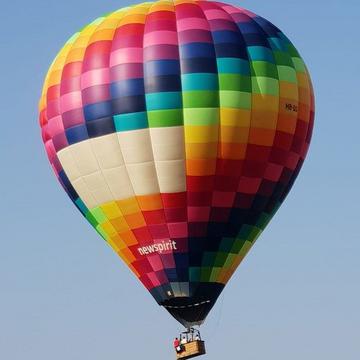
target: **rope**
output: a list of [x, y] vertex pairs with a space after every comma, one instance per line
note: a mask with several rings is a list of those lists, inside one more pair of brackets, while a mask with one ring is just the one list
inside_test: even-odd
[[206, 340], [206, 342], [211, 343], [212, 343], [214, 338], [218, 331], [218, 329], [220, 325], [224, 303], [225, 297], [225, 292], [223, 292], [220, 297], [219, 302], [219, 310], [217, 313], [216, 319], [215, 320], [215, 324], [213, 329], [209, 334], [209, 335]]

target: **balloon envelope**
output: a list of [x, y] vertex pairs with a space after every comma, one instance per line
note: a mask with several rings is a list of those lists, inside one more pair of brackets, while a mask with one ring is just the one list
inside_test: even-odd
[[56, 57], [47, 74], [40, 103], [40, 122], [43, 139], [50, 162], [62, 186], [85, 217], [122, 259], [158, 302], [185, 326], [202, 323], [225, 285], [287, 195], [305, 159], [311, 136], [314, 113], [313, 93], [308, 72], [296, 49], [280, 30], [266, 20], [244, 9], [217, 2], [183, 0], [179, 1], [160, 1], [124, 8], [97, 19], [71, 37]]

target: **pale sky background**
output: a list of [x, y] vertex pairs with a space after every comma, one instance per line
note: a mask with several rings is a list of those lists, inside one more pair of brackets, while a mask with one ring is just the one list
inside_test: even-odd
[[[1, 248], [0, 253], [0, 359], [7, 360], [134, 360], [143, 359], [170, 360], [174, 358], [171, 342], [181, 326], [155, 303], [152, 298], [74, 207], [54, 177], [44, 152], [37, 120], [37, 104], [44, 76], [51, 61], [67, 38], [78, 29], [100, 15], [129, 4], [121, 0], [31, 0], [10, 0], [1, 3], [0, 74], [1, 78], [0, 189]], [[359, 221], [360, 146], [359, 89], [360, 49], [359, 32], [360, 2], [356, 0], [337, 1], [311, 0], [236, 0], [232, 1], [267, 18], [284, 31], [297, 47], [308, 65], [315, 86], [317, 111], [314, 135], [307, 161], [289, 197], [238, 270], [210, 315], [202, 333], [207, 341], [208, 355], [203, 359], [282, 360], [358, 360], [360, 356], [360, 237], [358, 231]]]

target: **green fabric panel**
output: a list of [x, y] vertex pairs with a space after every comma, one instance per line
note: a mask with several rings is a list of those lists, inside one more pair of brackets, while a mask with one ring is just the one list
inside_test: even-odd
[[97, 220], [95, 218], [91, 213], [90, 211], [86, 214], [86, 218], [94, 228], [96, 228], [98, 224]]
[[219, 122], [219, 108], [185, 108], [183, 112], [184, 114], [184, 124], [187, 125], [211, 125], [218, 124]]
[[220, 252], [218, 252], [215, 259], [214, 264], [214, 266], [218, 267], [222, 267], [227, 259], [228, 253]]
[[294, 69], [294, 68], [286, 66], [278, 66], [279, 80], [293, 83], [297, 83], [297, 79], [296, 72]]
[[210, 278], [212, 270], [212, 267], [203, 267], [201, 268], [201, 272], [200, 281], [203, 282], [208, 282]]
[[148, 111], [148, 119], [149, 127], [160, 127], [179, 126], [183, 125], [183, 113], [182, 109], [169, 109], [165, 110], [162, 110]]
[[227, 90], [240, 91], [251, 92], [251, 78], [248, 76], [246, 76], [238, 74], [219, 74], [219, 86], [221, 90]]
[[216, 282], [218, 278], [221, 271], [221, 268], [217, 267], [213, 267], [211, 272], [209, 280], [211, 282]]
[[294, 57], [293, 56], [292, 61], [297, 72], [304, 73], [306, 73], [306, 67], [302, 59], [300, 58]]
[[299, 53], [292, 43], [289, 42], [287, 46], [288, 50], [288, 54], [289, 53], [291, 57], [298, 57], [299, 59], [300, 55]]
[[276, 62], [277, 65], [292, 66], [293, 66], [291, 58], [287, 52], [275, 51], [274, 54]]
[[246, 92], [234, 91], [220, 90], [219, 94], [220, 96], [221, 107], [235, 108], [246, 109], [251, 109], [251, 93]]
[[233, 264], [236, 257], [236, 255], [234, 254], [229, 254], [223, 266], [223, 268], [228, 268]]
[[278, 73], [276, 65], [272, 63], [261, 61], [251, 62], [251, 68], [252, 76], [259, 76], [268, 77], [276, 79], [278, 79]]
[[246, 240], [244, 237], [244, 239], [240, 238], [237, 238], [234, 242], [231, 252], [233, 254], [238, 254], [241, 249], [243, 246]]
[[252, 242], [255, 242], [257, 238], [258, 238], [262, 231], [262, 230], [256, 227], [255, 226], [252, 230], [248, 240]]
[[107, 221], [107, 218], [103, 212], [100, 207], [97, 207], [90, 210], [90, 211], [92, 215], [96, 220], [99, 224], [100, 224]]
[[264, 77], [258, 77], [258, 76], [252, 78], [252, 85], [253, 93], [278, 96], [279, 94], [279, 85], [278, 80], [272, 79], [274, 78]]
[[240, 256], [245, 256], [252, 246], [252, 243], [248, 241], [246, 241], [241, 249], [239, 253]]
[[187, 92], [183, 92], [183, 104], [184, 108], [197, 108], [216, 107], [219, 105], [218, 96], [218, 91], [185, 91]]
[[109, 237], [106, 233], [106, 231], [105, 233], [99, 224], [96, 228], [97, 232], [103, 237], [103, 239], [107, 241], [109, 238]]

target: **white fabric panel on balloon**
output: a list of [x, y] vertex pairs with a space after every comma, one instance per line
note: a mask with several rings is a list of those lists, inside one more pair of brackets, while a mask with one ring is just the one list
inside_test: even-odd
[[98, 203], [93, 195], [88, 188], [86, 184], [82, 178], [80, 178], [72, 182], [72, 185], [81, 198], [82, 200], [89, 209], [93, 208], [99, 205], [98, 204]]
[[101, 169], [108, 169], [118, 167], [124, 164], [124, 162], [121, 150], [116, 132], [112, 134], [103, 136], [96, 138], [90, 139], [93, 151], [97, 159]]
[[178, 127], [172, 127], [154, 128], [150, 129], [152, 148], [158, 179], [160, 191], [163, 193], [181, 192], [186, 190], [186, 172], [185, 168], [184, 129], [181, 125]]
[[111, 169], [104, 170], [103, 173], [107, 183], [114, 197], [114, 200], [119, 200], [126, 199], [130, 197], [134, 196], [134, 192], [133, 187], [130, 181], [126, 167], [124, 165], [119, 167]]
[[[91, 144], [92, 143], [88, 140], [71, 145], [69, 148], [73, 157], [77, 167], [81, 175], [82, 176], [90, 174], [95, 172], [99, 170], [99, 165], [97, 160], [92, 150]], [[64, 169], [66, 173], [66, 168], [64, 168]]]
[[155, 161], [168, 160], [181, 159], [185, 159], [184, 138], [184, 129], [182, 125], [177, 127], [151, 128], [150, 131], [152, 147]]
[[147, 195], [159, 193], [159, 187], [158, 182], [157, 175], [153, 161], [149, 162], [136, 164], [126, 164], [133, 188], [136, 195]]
[[122, 132], [118, 132], [118, 137], [123, 157], [126, 164], [141, 163], [146, 162], [153, 161], [153, 157], [151, 143], [150, 135], [148, 129], [139, 130]]
[[122, 132], [118, 133], [118, 137], [123, 157], [135, 195], [148, 195], [160, 192], [159, 188], [151, 144], [150, 134], [148, 129], [143, 129], [139, 130]]
[[73, 156], [70, 150], [70, 147], [63, 149], [57, 153], [58, 158], [66, 174], [70, 181], [71, 182], [81, 177], [81, 175]]
[[112, 201], [114, 197], [110, 190], [110, 189], [102, 172], [98, 171], [89, 175], [84, 176], [83, 179], [89, 190], [93, 195], [97, 203], [97, 205], [100, 205], [104, 203]]
[[185, 161], [182, 159], [178, 160], [162, 161], [156, 162], [156, 168], [160, 190], [163, 193], [184, 192], [186, 189]]

